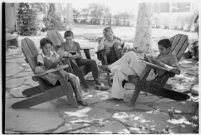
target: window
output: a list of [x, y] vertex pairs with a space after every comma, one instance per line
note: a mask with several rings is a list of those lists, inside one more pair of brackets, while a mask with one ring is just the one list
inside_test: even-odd
[[191, 3], [172, 3], [172, 12], [189, 12], [191, 8]]

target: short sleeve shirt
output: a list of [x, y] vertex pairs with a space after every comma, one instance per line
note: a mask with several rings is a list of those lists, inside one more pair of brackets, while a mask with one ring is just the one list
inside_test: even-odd
[[49, 69], [47, 68], [51, 68], [46, 65], [50, 65], [52, 60], [57, 59], [58, 59], [59, 55], [54, 51], [51, 51], [50, 53], [50, 57], [47, 56], [43, 54], [42, 50], [37, 57], [37, 62], [42, 64], [46, 67], [45, 68]]
[[[167, 65], [179, 68], [177, 57], [175, 55], [171, 53], [170, 53], [166, 55], [158, 55], [157, 59], [165, 64], [167, 64]], [[160, 77], [165, 71], [164, 70], [156, 69], [156, 71]]]
[[166, 55], [159, 55], [157, 58], [157, 59], [166, 64], [170, 66], [177, 67], [178, 67], [178, 61], [175, 55], [171, 53], [170, 53]]
[[80, 53], [80, 46], [78, 42], [73, 41], [73, 46], [68, 45], [66, 42], [64, 42], [62, 43], [60, 49], [59, 47], [58, 51], [63, 51], [61, 50], [65, 51], [70, 52], [72, 51], [75, 52]]
[[114, 36], [113, 41], [108, 41], [106, 38], [102, 38], [102, 39], [99, 44], [98, 47], [98, 51], [101, 50], [106, 49], [106, 51], [109, 51], [110, 49], [110, 47], [112, 47], [114, 43], [119, 43], [119, 45], [122, 43], [120, 38]]

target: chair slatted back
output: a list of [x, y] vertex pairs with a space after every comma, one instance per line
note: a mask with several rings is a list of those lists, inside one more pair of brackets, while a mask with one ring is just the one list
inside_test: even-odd
[[30, 39], [28, 38], [26, 38], [22, 40], [21, 47], [23, 52], [25, 56], [26, 61], [28, 62], [33, 72], [35, 72], [35, 68], [37, 65], [37, 59], [38, 51], [35, 46], [34, 42]]
[[62, 45], [60, 44], [64, 42], [63, 38], [59, 32], [55, 30], [51, 30], [47, 32], [47, 38], [49, 38], [51, 42], [52, 42], [54, 47], [58, 46]]
[[175, 54], [178, 60], [179, 61], [183, 55], [185, 51], [189, 44], [188, 37], [187, 35], [179, 34], [175, 35], [174, 37], [170, 38], [171, 44], [172, 42], [172, 48], [171, 46], [172, 50], [172, 53]]
[[[189, 44], [188, 37], [187, 35], [179, 34], [175, 35], [174, 37], [170, 38], [170, 40], [172, 44], [172, 50], [171, 50], [173, 54], [177, 57], [178, 61], [180, 60]], [[158, 82], [160, 82], [161, 86], [164, 86], [169, 78], [170, 77], [172, 76], [171, 73], [167, 72], [165, 74], [157, 78]]]

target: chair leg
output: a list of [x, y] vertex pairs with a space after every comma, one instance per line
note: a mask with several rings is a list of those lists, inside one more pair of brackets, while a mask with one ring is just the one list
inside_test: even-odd
[[146, 88], [145, 87], [146, 82], [145, 84], [146, 80], [146, 79], [151, 69], [151, 68], [147, 66], [143, 72], [141, 78], [137, 83], [135, 89], [135, 90], [129, 103], [129, 106], [134, 106], [137, 99], [139, 95], [141, 90], [145, 91]]
[[135, 90], [129, 103], [129, 106], [134, 106], [137, 99], [140, 93], [141, 89], [139, 82], [136, 86]]
[[70, 83], [66, 82], [66, 80], [64, 80], [61, 76], [59, 80], [63, 91], [63, 92], [67, 97], [71, 106], [74, 107], [78, 107], [77, 101], [74, 95], [73, 89]]
[[24, 90], [22, 93], [24, 96], [29, 97], [34, 95], [39, 94], [43, 92], [45, 92], [38, 86], [30, 88]]
[[111, 87], [112, 86], [110, 78], [110, 74], [108, 72], [107, 75], [108, 85]]
[[27, 108], [43, 103], [57, 98], [64, 96], [63, 89], [62, 91], [61, 86], [59, 86], [49, 89], [42, 93], [32, 97], [18, 102], [13, 104], [11, 107], [14, 109], [18, 109]]

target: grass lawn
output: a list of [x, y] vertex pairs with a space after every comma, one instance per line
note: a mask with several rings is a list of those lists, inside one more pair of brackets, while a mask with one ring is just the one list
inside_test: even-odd
[[[74, 37], [75, 41], [79, 42], [81, 46], [90, 46], [94, 47], [93, 51], [94, 53], [97, 49], [98, 42], [97, 44], [96, 39], [96, 38], [102, 36], [102, 32], [105, 26], [97, 25], [90, 25], [78, 24], [74, 24], [72, 27], [72, 31], [73, 31], [75, 36]], [[196, 33], [180, 31], [176, 30], [162, 29], [157, 29], [153, 28], [152, 31], [152, 48], [153, 50], [157, 50], [157, 43], [160, 39], [165, 38], [169, 38], [177, 34], [185, 34], [189, 36], [189, 40], [195, 40], [197, 39], [197, 35]], [[126, 41], [126, 45], [127, 44], [132, 47], [133, 45], [134, 38], [135, 34], [135, 27], [130, 27], [116, 26], [112, 26], [114, 32], [114, 36], [115, 35]], [[42, 35], [36, 36], [29, 36], [28, 38], [32, 39], [35, 43], [37, 48], [38, 47], [39, 49], [39, 43], [40, 39], [46, 36], [46, 32], [42, 33], [40, 34]], [[21, 45], [21, 39], [25, 38], [23, 37], [25, 36], [20, 36], [19, 39], [19, 45]], [[65, 31], [60, 31], [61, 35], [63, 36]], [[93, 57], [93, 52], [92, 55]]]

